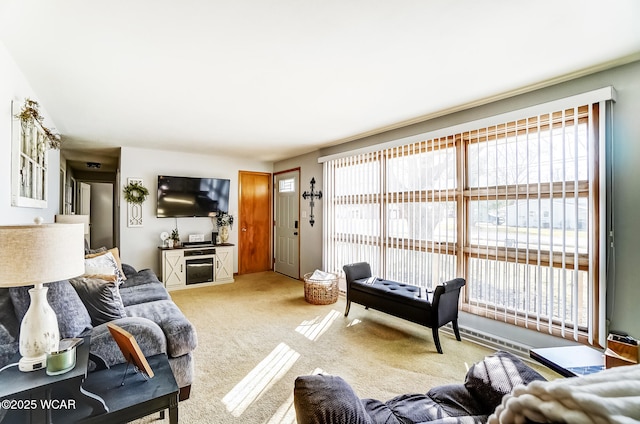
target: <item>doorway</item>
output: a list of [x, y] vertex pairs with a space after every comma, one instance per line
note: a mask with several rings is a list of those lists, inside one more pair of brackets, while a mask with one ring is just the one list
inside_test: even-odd
[[272, 220], [271, 215], [271, 174], [245, 171], [239, 171], [239, 195], [238, 268], [238, 273], [242, 274], [272, 270], [271, 239]]
[[90, 215], [91, 231], [91, 242], [92, 246], [115, 246], [113, 234], [114, 234], [113, 193], [113, 184], [109, 183], [90, 183], [91, 191], [91, 211]]
[[274, 248], [275, 252], [274, 272], [275, 271], [296, 279], [300, 279], [300, 269], [299, 265], [300, 259], [299, 233], [300, 229], [299, 208], [299, 184], [300, 170], [297, 169], [275, 174], [275, 225], [274, 234], [275, 244]]
[[91, 247], [96, 247], [105, 246], [110, 247], [115, 245], [114, 240], [114, 197], [113, 193], [114, 187], [113, 183], [90, 182], [80, 182], [78, 192], [78, 210], [81, 215], [89, 215], [90, 225], [89, 243]]

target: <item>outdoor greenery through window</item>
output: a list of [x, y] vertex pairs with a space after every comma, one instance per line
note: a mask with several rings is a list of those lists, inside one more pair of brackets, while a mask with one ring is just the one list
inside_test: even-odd
[[432, 288], [439, 283], [459, 276], [467, 279], [461, 308], [471, 313], [575, 339], [584, 339], [597, 326], [598, 256], [591, 247], [598, 244], [599, 201], [598, 194], [598, 104], [569, 108], [396, 147], [325, 161], [325, 267], [338, 271], [348, 262], [367, 261], [379, 277]]

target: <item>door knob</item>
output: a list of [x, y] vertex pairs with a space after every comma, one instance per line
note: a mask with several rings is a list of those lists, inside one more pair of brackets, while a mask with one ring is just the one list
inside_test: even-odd
[[248, 230], [246, 228], [242, 228], [241, 230], [242, 232], [246, 232]]
[[297, 236], [298, 234], [298, 232], [295, 232], [292, 234]]

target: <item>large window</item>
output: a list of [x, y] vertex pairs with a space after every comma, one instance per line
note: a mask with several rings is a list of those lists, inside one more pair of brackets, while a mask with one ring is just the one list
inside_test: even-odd
[[475, 127], [430, 139], [325, 161], [325, 268], [339, 271], [346, 262], [367, 261], [378, 276], [431, 288], [440, 282], [461, 276], [467, 280], [461, 307], [471, 313], [579, 340], [593, 342], [602, 317], [597, 306], [605, 300], [600, 296], [601, 224], [600, 163], [604, 159], [599, 140], [599, 109], [604, 103], [590, 103], [526, 116], [497, 124]]

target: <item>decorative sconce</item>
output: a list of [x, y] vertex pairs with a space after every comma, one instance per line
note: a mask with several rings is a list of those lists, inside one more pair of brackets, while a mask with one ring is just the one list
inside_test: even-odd
[[315, 223], [313, 211], [314, 205], [314, 198], [318, 200], [322, 198], [322, 192], [320, 191], [314, 192], [314, 188], [316, 181], [312, 176], [310, 183], [310, 192], [305, 191], [301, 196], [305, 199], [310, 198], [310, 218], [309, 222], [312, 227]]

